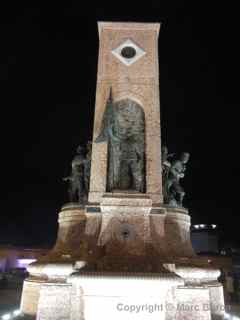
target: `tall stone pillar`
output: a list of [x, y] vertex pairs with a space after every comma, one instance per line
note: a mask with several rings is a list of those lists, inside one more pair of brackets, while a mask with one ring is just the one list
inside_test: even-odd
[[146, 193], [152, 200], [153, 206], [162, 203], [161, 151], [160, 124], [159, 80], [158, 51], [158, 39], [160, 24], [154, 23], [125, 23], [99, 22], [98, 24], [100, 41], [98, 65], [96, 100], [93, 138], [89, 203], [100, 203], [103, 195], [106, 193], [107, 177], [107, 149], [107, 142], [97, 143], [95, 141], [100, 132], [107, 100], [109, 95], [110, 88], [112, 88], [114, 102], [125, 99], [129, 99], [135, 102], [142, 107], [145, 115], [145, 161], [146, 183]]

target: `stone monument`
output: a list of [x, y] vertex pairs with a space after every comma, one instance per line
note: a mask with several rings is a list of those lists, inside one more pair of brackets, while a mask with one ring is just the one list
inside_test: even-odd
[[[95, 113], [93, 139], [91, 151], [91, 162], [88, 154], [88, 173], [91, 167], [88, 201], [72, 202], [63, 206], [59, 216], [59, 228], [56, 244], [48, 255], [28, 267], [29, 277], [24, 284], [21, 306], [22, 313], [37, 319], [46, 320], [70, 319], [75, 320], [95, 320], [102, 317], [106, 319], [187, 319], [224, 319], [224, 306], [222, 285], [218, 282], [219, 270], [212, 268], [209, 262], [195, 255], [190, 242], [190, 217], [187, 209], [183, 207], [184, 192], [179, 181], [184, 175], [185, 167], [189, 155], [170, 161], [166, 149], [161, 157], [158, 48], [159, 23], [125, 23], [99, 22], [99, 50]], [[82, 164], [85, 160], [78, 158]]]

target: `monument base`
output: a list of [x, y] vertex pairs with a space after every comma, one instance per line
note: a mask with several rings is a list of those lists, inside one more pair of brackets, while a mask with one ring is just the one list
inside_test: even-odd
[[[89, 205], [84, 208], [74, 204], [65, 205], [59, 215], [59, 229], [56, 245], [50, 253], [28, 267], [30, 276], [24, 283], [21, 306], [21, 310], [25, 314], [41, 320], [74, 319], [95, 320], [94, 312], [100, 313], [100, 305], [106, 306], [109, 311], [106, 317], [120, 319], [132, 319], [144, 317], [149, 313], [152, 319], [183, 319], [183, 311], [187, 319], [198, 319], [191, 309], [190, 305], [200, 308], [199, 319], [223, 319], [224, 309], [222, 286], [217, 280], [220, 274], [218, 270], [212, 269], [204, 259], [196, 256], [192, 249], [189, 236], [190, 218], [186, 209], [161, 206], [152, 206], [151, 199], [144, 195], [135, 194], [131, 195], [106, 194], [101, 204]], [[156, 304], [159, 311], [152, 312], [147, 309], [137, 313], [117, 310], [114, 306], [119, 298], [123, 305], [127, 303], [135, 305], [150, 305]], [[167, 310], [167, 305], [173, 305], [173, 310]]]
[[[187, 284], [186, 280], [175, 274], [166, 270], [161, 273], [124, 273], [96, 272], [78, 271], [69, 276], [65, 284], [61, 283], [46, 283], [41, 286], [37, 315], [37, 319], [46, 320], [70, 319], [73, 320], [95, 320], [104, 314], [104, 319], [111, 319], [122, 320], [126, 319], [141, 320], [148, 318], [152, 320], [159, 319], [165, 320], [170, 319], [182, 320], [195, 319], [199, 320], [224, 319], [224, 310], [219, 307], [224, 305], [217, 295], [211, 297], [211, 290], [209, 286], [203, 283]], [[222, 289], [218, 283], [220, 293]]]

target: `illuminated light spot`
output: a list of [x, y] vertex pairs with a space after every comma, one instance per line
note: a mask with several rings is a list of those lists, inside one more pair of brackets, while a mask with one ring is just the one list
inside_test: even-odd
[[25, 268], [30, 264], [36, 261], [36, 259], [31, 259], [23, 258], [21, 259], [17, 259], [17, 263], [19, 268]]
[[13, 315], [16, 316], [20, 315], [21, 314], [21, 310], [18, 309], [18, 310], [13, 311]]
[[69, 254], [63, 254], [60, 256], [64, 259], [71, 259], [71, 255]]
[[7, 320], [11, 319], [11, 315], [10, 314], [6, 314], [2, 316], [2, 320]]

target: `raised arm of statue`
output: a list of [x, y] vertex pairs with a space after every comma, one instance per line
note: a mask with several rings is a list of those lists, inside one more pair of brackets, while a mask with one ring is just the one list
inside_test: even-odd
[[179, 161], [175, 161], [177, 162], [174, 162], [170, 168], [170, 171], [173, 176], [178, 179], [181, 178], [181, 177], [183, 173], [181, 163]]

